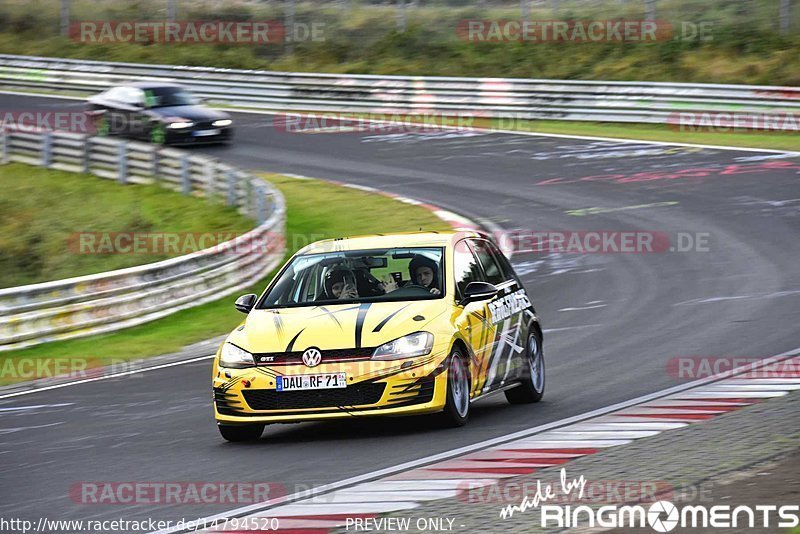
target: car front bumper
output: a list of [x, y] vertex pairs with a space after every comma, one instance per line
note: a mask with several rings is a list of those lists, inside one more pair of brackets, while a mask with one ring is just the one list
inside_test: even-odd
[[[169, 145], [186, 145], [197, 144], [220, 143], [230, 142], [233, 138], [234, 128], [229, 126], [227, 127], [196, 127], [184, 129], [167, 129], [165, 142]], [[198, 135], [198, 132], [210, 132], [215, 131], [215, 133], [206, 135]]]
[[[354, 374], [352, 365], [323, 365], [314, 369], [314, 373], [346, 372], [348, 380], [347, 388], [277, 392], [275, 388], [274, 371], [279, 369], [282, 375], [309, 374], [308, 368], [272, 368], [222, 369], [215, 367], [213, 382], [213, 393], [215, 417], [219, 424], [286, 423], [354, 417], [415, 415], [441, 411], [446, 403], [447, 375], [444, 369], [446, 357], [427, 357], [426, 362], [418, 362], [404, 370], [399, 370], [402, 362], [379, 362], [385, 364], [369, 373]], [[374, 375], [370, 379], [364, 375]]]

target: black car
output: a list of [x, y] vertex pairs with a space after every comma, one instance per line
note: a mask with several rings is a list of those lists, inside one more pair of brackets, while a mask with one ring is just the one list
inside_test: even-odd
[[204, 106], [201, 101], [180, 85], [156, 82], [139, 82], [113, 87], [88, 99], [89, 111], [98, 135], [117, 135], [163, 144], [227, 143], [232, 140], [233, 133], [232, 120], [228, 114]]

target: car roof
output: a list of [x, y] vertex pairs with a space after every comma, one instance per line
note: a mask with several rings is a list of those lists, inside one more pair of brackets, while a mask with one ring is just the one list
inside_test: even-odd
[[297, 254], [309, 254], [342, 251], [378, 249], [406, 247], [446, 247], [456, 239], [467, 237], [479, 237], [483, 235], [476, 231], [446, 230], [448, 231], [427, 231], [365, 235], [323, 240], [311, 244], [300, 250]]

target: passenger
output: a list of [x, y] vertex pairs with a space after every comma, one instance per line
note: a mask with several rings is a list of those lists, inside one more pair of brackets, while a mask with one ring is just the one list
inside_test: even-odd
[[409, 267], [410, 283], [422, 286], [429, 290], [433, 295], [439, 295], [441, 292], [438, 273], [438, 265], [434, 260], [422, 255], [417, 255], [409, 262]]
[[328, 272], [325, 276], [324, 286], [327, 299], [357, 299], [359, 296], [355, 286], [353, 274], [348, 270], [338, 268], [334, 268]]

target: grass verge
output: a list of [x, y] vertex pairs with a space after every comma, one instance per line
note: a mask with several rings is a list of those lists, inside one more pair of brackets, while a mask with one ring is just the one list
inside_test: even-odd
[[[255, 227], [255, 222], [239, 214], [234, 208], [182, 195], [155, 185], [121, 185], [103, 178], [16, 164], [0, 166], [0, 258], [0, 287], [11, 287], [102, 272], [155, 262], [194, 251], [189, 240], [158, 250], [143, 246], [132, 250], [142, 253], [110, 253], [117, 249], [111, 240], [102, 238], [116, 233], [147, 234], [175, 237], [179, 233], [241, 234]], [[127, 241], [120, 241], [120, 246], [127, 247]]]
[[[233, 308], [234, 296], [228, 296], [212, 302], [174, 314], [166, 318], [113, 333], [77, 339], [49, 343], [25, 349], [0, 353], [0, 385], [34, 379], [40, 376], [21, 376], [20, 370], [30, 368], [30, 361], [45, 359], [73, 362], [78, 366], [91, 368], [128, 360], [149, 357], [180, 350], [183, 346], [226, 333], [236, 326], [244, 317]], [[264, 177], [278, 187], [284, 195], [287, 203], [287, 245], [289, 254], [313, 241], [338, 236], [400, 231], [449, 229], [448, 224], [435, 217], [428, 209], [402, 203], [381, 195], [343, 187], [315, 180], [302, 180], [266, 173]], [[261, 292], [275, 273], [269, 275], [241, 293]]]

